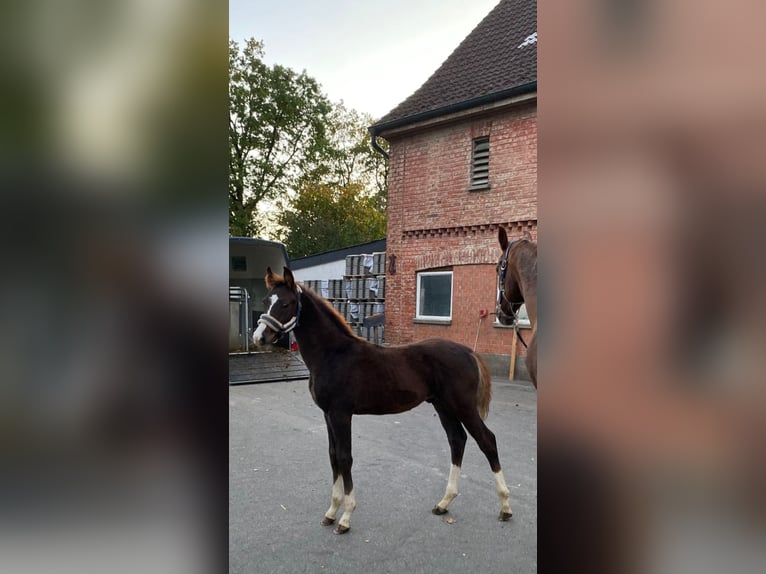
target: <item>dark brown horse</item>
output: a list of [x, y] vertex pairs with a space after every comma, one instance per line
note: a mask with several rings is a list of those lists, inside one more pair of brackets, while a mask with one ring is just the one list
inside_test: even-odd
[[509, 241], [505, 230], [500, 226], [498, 236], [502, 254], [497, 266], [498, 288], [496, 311], [498, 319], [504, 325], [517, 325], [518, 319], [517, 313], [522, 304], [526, 304], [526, 308], [532, 328], [532, 334], [527, 349], [526, 364], [534, 386], [537, 387], [537, 245], [528, 238], [522, 238]]
[[476, 441], [488, 460], [495, 479], [496, 489], [501, 502], [500, 521], [511, 518], [510, 495], [499, 461], [495, 436], [484, 423], [491, 397], [490, 374], [484, 361], [467, 347], [447, 340], [432, 339], [401, 347], [381, 347], [355, 336], [346, 322], [331, 305], [309, 289], [298, 285], [289, 269], [285, 268], [283, 277], [274, 274], [269, 267], [266, 277], [268, 311], [262, 315], [253, 337], [256, 344], [272, 343], [281, 333], [294, 331], [303, 358], [310, 371], [309, 389], [315, 402], [323, 410], [328, 432], [330, 461], [333, 477], [331, 504], [322, 521], [323, 526], [333, 524], [342, 501], [345, 509], [334, 532], [340, 534], [348, 532], [350, 517], [356, 506], [352, 478], [351, 419], [354, 414], [387, 414], [405, 412], [426, 401], [433, 405], [447, 434], [452, 464], [445, 494], [433, 509], [433, 514], [444, 514], [457, 493], [458, 480], [468, 432]]

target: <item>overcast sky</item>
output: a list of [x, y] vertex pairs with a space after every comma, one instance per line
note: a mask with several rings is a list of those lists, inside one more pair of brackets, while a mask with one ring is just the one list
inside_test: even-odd
[[334, 101], [343, 100], [348, 107], [370, 114], [376, 119], [387, 113], [421, 86], [458, 45], [500, 0], [229, 0], [229, 37], [240, 42], [251, 36], [264, 42], [267, 64], [279, 63], [299, 71], [305, 70], [321, 84], [325, 93]]

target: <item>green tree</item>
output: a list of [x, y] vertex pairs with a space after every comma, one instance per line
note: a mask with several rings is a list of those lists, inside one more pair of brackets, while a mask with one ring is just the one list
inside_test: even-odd
[[281, 228], [281, 237], [291, 257], [298, 257], [378, 239], [386, 235], [386, 187], [387, 161], [370, 147], [367, 127], [374, 122], [371, 116], [348, 108], [341, 102], [334, 104], [326, 126], [327, 145], [320, 163], [303, 177], [298, 188], [280, 203], [279, 224]]
[[381, 238], [386, 235], [386, 215], [376, 206], [376, 196], [366, 193], [362, 183], [354, 182], [342, 185], [314, 182], [304, 182], [298, 193], [285, 204], [278, 220], [284, 231], [283, 240], [291, 258], [305, 256]]
[[381, 211], [385, 211], [386, 185], [388, 163], [382, 155], [372, 149], [367, 128], [375, 122], [369, 114], [346, 108], [342, 101], [335, 104], [328, 118], [327, 130], [328, 148], [325, 161], [319, 168], [319, 173], [310, 178], [316, 181], [323, 181], [343, 187], [353, 183], [361, 183], [366, 194], [374, 196], [378, 207]]
[[316, 81], [304, 72], [299, 74], [288, 68], [279, 65], [269, 66], [263, 62], [263, 44], [251, 38], [241, 47], [234, 41], [229, 42], [229, 121], [230, 167], [229, 184], [230, 234], [248, 236], [257, 235], [262, 227], [257, 207], [262, 201], [286, 195], [290, 189], [295, 189], [305, 174], [317, 170], [327, 152], [326, 124], [333, 108]]

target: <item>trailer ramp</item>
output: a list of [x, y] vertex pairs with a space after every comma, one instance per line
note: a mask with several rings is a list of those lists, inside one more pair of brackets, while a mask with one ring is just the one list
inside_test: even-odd
[[309, 378], [309, 372], [299, 353], [277, 348], [267, 351], [229, 355], [229, 385], [274, 382], [304, 379]]

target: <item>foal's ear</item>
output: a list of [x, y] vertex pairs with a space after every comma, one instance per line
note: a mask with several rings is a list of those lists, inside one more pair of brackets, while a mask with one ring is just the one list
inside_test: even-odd
[[292, 290], [295, 291], [295, 282], [294, 277], [290, 269], [284, 266], [283, 270], [283, 274], [286, 285]]
[[274, 275], [270, 267], [267, 267], [267, 271], [266, 273], [265, 280], [266, 286], [269, 290], [273, 288], [275, 284], [274, 277]]
[[508, 238], [505, 230], [501, 225], [498, 232], [498, 238], [500, 246], [503, 252], [507, 249], [508, 243]]
[[530, 231], [524, 231], [523, 238], [531, 242], [533, 241], [532, 235], [528, 232]]

